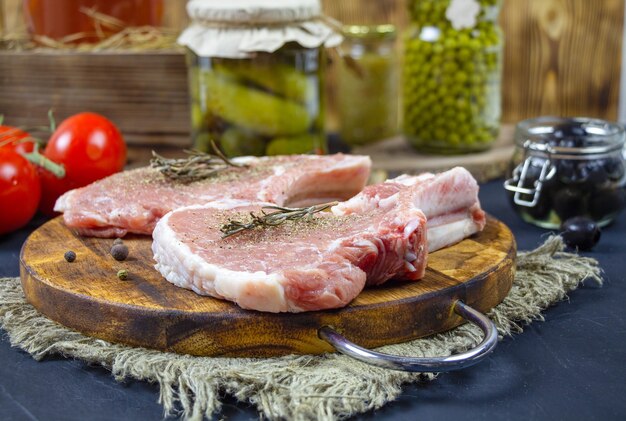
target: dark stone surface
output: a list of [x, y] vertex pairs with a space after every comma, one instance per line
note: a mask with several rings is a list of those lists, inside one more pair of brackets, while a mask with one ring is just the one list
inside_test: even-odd
[[[459, 372], [442, 374], [435, 381], [407, 386], [399, 399], [374, 412], [361, 415], [359, 419], [394, 420], [421, 419], [474, 419], [507, 420], [547, 419], [588, 420], [626, 419], [626, 309], [626, 214], [622, 214], [614, 224], [603, 231], [602, 238], [593, 251], [585, 254], [599, 259], [604, 272], [605, 282], [603, 288], [587, 285], [570, 294], [569, 298], [545, 311], [545, 322], [536, 322], [526, 328], [524, 333], [504, 340], [487, 360], [478, 365]], [[162, 409], [158, 402], [157, 386], [135, 381], [117, 384], [108, 371], [76, 361], [50, 357], [38, 363], [21, 350], [11, 347], [5, 333], [0, 333], [0, 420], [130, 420], [162, 418]], [[486, 210], [506, 223], [514, 231], [520, 250], [535, 248], [547, 235], [546, 231], [524, 224], [510, 209], [500, 182], [492, 182], [482, 187], [481, 200]], [[17, 276], [19, 249], [25, 238], [42, 221], [38, 221], [22, 231], [0, 238], [0, 276]], [[231, 420], [257, 419], [255, 409], [227, 398], [222, 415]]]

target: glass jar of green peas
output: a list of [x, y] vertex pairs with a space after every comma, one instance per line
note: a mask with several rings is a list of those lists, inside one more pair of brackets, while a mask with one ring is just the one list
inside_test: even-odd
[[403, 91], [403, 110], [404, 132], [409, 143], [420, 151], [442, 154], [457, 154], [477, 152], [488, 149], [498, 137], [501, 113], [501, 87], [503, 36], [497, 20], [502, 0], [410, 0], [409, 5], [412, 23], [405, 40]]

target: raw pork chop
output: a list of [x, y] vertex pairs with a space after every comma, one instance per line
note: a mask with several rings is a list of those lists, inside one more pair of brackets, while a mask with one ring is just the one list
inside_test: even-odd
[[417, 176], [404, 175], [377, 185], [368, 186], [359, 194], [351, 199], [332, 208], [332, 212], [336, 215], [348, 215], [354, 213], [361, 214], [373, 209], [389, 209], [394, 207], [404, 191], [412, 191], [413, 205], [423, 211], [427, 218], [427, 226], [428, 250], [431, 252], [452, 245], [483, 229], [486, 222], [486, 216], [480, 205], [478, 198], [478, 184], [469, 172], [465, 168], [457, 167], [437, 175], [428, 173]]
[[82, 188], [70, 191], [58, 199], [54, 210], [64, 213], [64, 220], [66, 225], [77, 230], [80, 234], [101, 237], [121, 237], [128, 233], [151, 234], [159, 219], [173, 209], [196, 204], [202, 204], [221, 199], [270, 202], [280, 205], [301, 205], [347, 199], [360, 192], [367, 180], [371, 164], [370, 157], [338, 154], [327, 156], [303, 155], [268, 158], [244, 157], [235, 161], [248, 163], [248, 168], [230, 168], [210, 179], [187, 184], [169, 180], [153, 168], [143, 168], [119, 173]]
[[425, 215], [408, 201], [398, 200], [393, 210], [376, 209], [344, 216], [336, 216], [329, 212], [315, 214], [312, 220], [289, 221], [279, 226], [242, 232], [226, 239], [221, 238], [220, 226], [230, 219], [244, 220], [250, 211], [259, 212], [262, 204], [239, 206], [215, 202], [209, 205], [183, 208], [169, 213], [160, 220], [153, 233], [153, 249], [156, 268], [169, 282], [200, 294], [233, 301], [243, 308], [271, 312], [299, 312], [343, 307], [356, 297], [366, 285], [380, 284], [399, 274], [406, 279], [420, 279], [424, 274], [426, 264]]

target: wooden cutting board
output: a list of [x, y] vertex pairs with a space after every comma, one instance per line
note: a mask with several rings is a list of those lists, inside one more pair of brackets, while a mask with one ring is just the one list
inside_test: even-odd
[[[363, 291], [350, 305], [343, 309], [295, 314], [274, 314], [243, 310], [232, 303], [198, 295], [170, 284], [153, 267], [150, 237], [135, 236], [125, 240], [131, 254], [125, 262], [116, 262], [109, 253], [113, 240], [81, 237], [66, 227], [60, 218], [55, 218], [32, 233], [23, 246], [20, 258], [22, 284], [27, 300], [47, 317], [87, 335], [110, 341], [174, 352], [210, 356], [275, 356], [293, 353], [313, 354], [332, 351], [331, 347], [316, 335], [321, 326], [331, 326], [357, 344], [371, 348], [393, 343], [398, 343], [453, 328], [464, 321], [452, 311], [453, 302], [460, 299], [483, 313], [501, 302], [510, 289], [514, 276], [516, 245], [510, 229], [491, 217], [484, 231], [454, 246], [429, 254], [426, 276], [419, 282], [393, 282]], [[72, 249], [78, 257], [72, 264], [64, 261], [64, 253]], [[124, 282], [116, 277], [119, 269], [127, 269], [130, 277]]]

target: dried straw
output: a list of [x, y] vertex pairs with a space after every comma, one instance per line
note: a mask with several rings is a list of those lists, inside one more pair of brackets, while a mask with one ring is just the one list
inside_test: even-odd
[[[82, 52], [123, 51], [176, 50], [182, 48], [176, 44], [178, 30], [148, 26], [134, 27], [126, 27], [124, 22], [112, 16], [101, 13], [93, 8], [83, 8], [80, 11], [90, 17], [94, 22], [95, 31], [70, 34], [60, 39], [55, 39], [45, 36], [36, 36], [31, 37], [27, 34], [14, 32], [0, 35], [0, 49], [16, 51], [35, 51], [58, 50]], [[97, 38], [97, 42], [79, 42], [83, 40], [91, 40]]]

